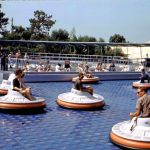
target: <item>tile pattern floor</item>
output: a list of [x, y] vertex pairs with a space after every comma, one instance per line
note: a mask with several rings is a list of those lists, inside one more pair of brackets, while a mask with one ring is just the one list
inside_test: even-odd
[[94, 89], [95, 93], [102, 95], [105, 99], [106, 105], [103, 110], [87, 111], [82, 111], [66, 109], [59, 107], [55, 102], [57, 98], [58, 94], [70, 91], [73, 83], [67, 82], [61, 82], [39, 83], [29, 83], [27, 84], [33, 88], [33, 94], [46, 98], [47, 107], [45, 108], [45, 112], [35, 114], [31, 113], [19, 114], [6, 113], [0, 112], [0, 150], [103, 150], [117, 150], [122, 149], [114, 145], [113, 145], [109, 139], [109, 134], [113, 125], [117, 123], [125, 120], [129, 120], [129, 112], [135, 110], [135, 105], [137, 97], [136, 94], [136, 90], [132, 88], [133, 81], [127, 80], [119, 81], [103, 81], [98, 84], [91, 85]]

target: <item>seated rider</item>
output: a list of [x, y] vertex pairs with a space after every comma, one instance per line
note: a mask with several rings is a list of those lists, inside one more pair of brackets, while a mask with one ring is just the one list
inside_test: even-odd
[[13, 81], [13, 90], [17, 91], [30, 100], [34, 100], [35, 99], [31, 96], [30, 92], [31, 94], [31, 89], [27, 87], [25, 87], [22, 83], [22, 79], [23, 71], [21, 69], [17, 69], [19, 70], [16, 70], [15, 74], [16, 76], [14, 80]]
[[147, 80], [149, 84], [150, 80], [150, 77], [148, 73], [149, 72], [144, 71], [146, 70], [144, 69], [141, 70], [141, 75], [140, 80], [141, 78], [141, 83], [144, 83], [144, 80]]
[[93, 88], [89, 86], [83, 87], [81, 80], [84, 78], [84, 74], [81, 72], [78, 74], [79, 78], [75, 81], [74, 85], [74, 89], [84, 92], [89, 92], [87, 93], [93, 94]]
[[130, 116], [131, 118], [140, 116], [141, 114], [141, 117], [150, 117], [150, 97], [147, 93], [147, 90], [146, 89], [138, 88], [137, 90], [137, 94], [139, 98], [137, 101], [136, 106], [136, 112], [132, 113], [133, 112], [130, 112]]
[[[24, 78], [25, 74], [23, 72], [22, 75], [20, 79], [20, 81], [22, 88], [25, 88], [23, 89], [28, 88], [29, 89], [29, 93], [32, 95], [31, 87], [27, 87], [24, 81]], [[22, 69], [22, 71], [23, 71], [23, 70]]]
[[87, 65], [85, 65], [84, 71], [84, 75], [88, 78], [93, 78], [93, 76], [91, 72], [89, 70], [89, 66]]

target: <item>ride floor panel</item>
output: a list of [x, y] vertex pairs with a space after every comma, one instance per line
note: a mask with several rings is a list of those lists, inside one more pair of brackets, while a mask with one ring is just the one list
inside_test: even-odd
[[47, 106], [42, 112], [35, 112], [27, 111], [22, 113], [18, 109], [18, 111], [14, 113], [9, 112], [0, 112], [0, 149], [3, 150], [103, 150], [115, 150], [122, 149], [112, 144], [109, 138], [109, 134], [113, 125], [119, 122], [125, 121], [130, 119], [128, 114], [132, 111], [135, 111], [135, 106], [137, 98], [136, 94], [136, 90], [132, 88], [133, 79], [120, 81], [103, 81], [97, 84], [90, 85], [94, 88], [94, 92], [103, 96], [104, 96], [106, 104], [103, 109], [99, 110], [87, 111], [66, 109], [62, 108], [56, 104], [56, 100], [58, 95], [65, 92], [69, 92], [72, 87], [72, 82], [60, 82], [38, 83], [28, 83], [29, 86], [33, 88], [32, 93], [35, 95], [45, 98]]

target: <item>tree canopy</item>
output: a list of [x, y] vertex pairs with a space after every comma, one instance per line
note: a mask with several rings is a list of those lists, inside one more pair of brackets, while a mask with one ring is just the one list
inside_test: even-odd
[[8, 18], [5, 17], [5, 13], [2, 12], [1, 8], [2, 8], [0, 3], [0, 35], [4, 35], [6, 31], [6, 27], [8, 23]]
[[58, 30], [53, 30], [51, 34], [51, 40], [56, 41], [69, 41], [69, 34], [66, 30], [60, 29]]
[[29, 19], [31, 27], [30, 26], [31, 32], [32, 34], [31, 39], [37, 40], [38, 39], [39, 41], [39, 38], [44, 38], [49, 36], [49, 32], [52, 27], [55, 23], [57, 21], [52, 20], [52, 15], [48, 15], [44, 12], [41, 9], [40, 11], [38, 10], [34, 12], [34, 18]]
[[109, 42], [120, 43], [125, 43], [126, 42], [126, 38], [125, 40], [124, 36], [117, 34], [112, 35], [114, 36], [110, 36], [109, 41]]
[[[52, 15], [49, 15], [44, 12], [45, 11], [39, 10], [34, 11], [34, 17], [29, 19], [30, 25], [29, 27], [24, 27], [21, 25], [15, 26], [17, 25], [13, 25], [13, 19], [12, 21], [11, 30], [7, 32], [6, 27], [8, 23], [8, 18], [5, 17], [5, 12], [4, 14], [1, 10], [1, 3], [0, 6], [0, 35], [3, 35], [3, 39], [10, 40], [36, 40], [43, 41], [41, 40], [48, 41], [63, 41], [84, 42], [105, 42], [105, 41], [101, 36], [98, 40], [94, 37], [86, 35], [81, 35], [77, 37], [75, 27], [73, 27], [70, 33], [66, 30], [61, 28], [53, 30], [50, 32], [51, 28], [55, 25], [56, 21], [56, 20], [52, 19]], [[76, 45], [72, 46], [58, 45], [47, 46], [43, 45], [32, 45], [32, 50], [36, 51], [35, 52], [39, 51], [44, 50], [43, 52], [55, 52], [60, 53], [58, 52], [69, 53], [73, 53], [71, 52], [78, 54], [94, 54], [107, 55], [114, 53], [114, 51], [107, 47], [103, 46], [97, 46], [95, 47], [91, 45], [87, 46], [83, 45]], [[126, 42], [126, 40], [123, 35], [115, 34], [109, 38], [109, 42], [122, 43]], [[115, 54], [122, 54], [120, 50], [116, 50]]]
[[95, 37], [91, 37], [86, 35], [87, 36], [80, 36], [78, 37], [78, 41], [83, 42], [96, 42], [97, 41]]

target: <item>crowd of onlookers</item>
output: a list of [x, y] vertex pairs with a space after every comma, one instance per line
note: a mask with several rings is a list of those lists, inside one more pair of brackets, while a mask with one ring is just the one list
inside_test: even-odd
[[1, 63], [1, 70], [7, 71], [9, 69], [15, 69], [20, 68], [24, 69], [25, 72], [35, 71], [38, 72], [67, 72], [71, 71], [84, 72], [99, 72], [118, 71], [124, 72], [129, 71], [141, 71], [142, 66], [143, 67], [142, 63], [140, 66], [136, 67], [135, 66], [133, 70], [133, 66], [128, 63], [127, 61], [122, 64], [116, 64], [114, 59], [108, 63], [104, 63], [102, 60], [98, 60], [97, 63], [93, 62], [74, 62], [67, 60], [66, 60], [63, 62], [58, 61], [58, 64], [56, 61], [44, 60], [39, 59], [39, 60], [33, 62], [33, 61], [28, 55], [26, 51], [24, 54], [21, 54], [20, 50], [17, 50], [14, 54], [11, 50], [8, 55], [1, 49], [0, 53]]
[[87, 74], [90, 72], [97, 72], [112, 71], [116, 71], [114, 62], [111, 63], [108, 69], [107, 70], [101, 62], [99, 62], [94, 65], [92, 63], [92, 65], [87, 63], [87, 62], [74, 63], [70, 64], [72, 63], [68, 60], [67, 60], [62, 63], [58, 62], [59, 63], [50, 63], [50, 61], [40, 62], [37, 64], [29, 64], [29, 61], [26, 61], [23, 67], [23, 68], [26, 72], [30, 71], [43, 72], [64, 72], [62, 71], [67, 72], [73, 71], [80, 72], [85, 72]]
[[84, 73], [93, 72], [107, 72], [112, 71], [110, 72], [118, 71], [122, 72], [133, 71], [141, 71], [141, 67], [142, 68], [144, 67], [141, 65], [134, 69], [136, 70], [132, 70], [132, 66], [128, 65], [127, 63], [121, 64], [115, 64], [115, 62], [113, 61], [110, 63], [109, 64], [100, 62], [95, 63], [93, 62], [72, 62], [68, 60], [67, 60], [63, 62], [50, 62], [48, 59], [47, 61], [43, 61], [36, 63], [38, 64], [33, 64], [28, 61], [25, 61], [24, 65], [22, 67], [24, 70], [28, 72], [28, 71], [45, 72], [71, 72], [69, 71], [78, 72], [86, 72]]

